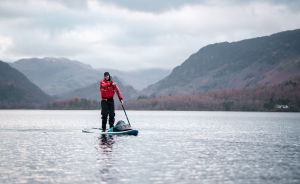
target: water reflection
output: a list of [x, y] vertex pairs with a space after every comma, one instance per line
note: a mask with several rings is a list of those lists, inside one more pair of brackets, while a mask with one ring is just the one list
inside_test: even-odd
[[113, 173], [113, 155], [112, 153], [113, 149], [113, 145], [115, 142], [113, 135], [100, 135], [102, 136], [98, 137], [99, 142], [98, 144], [99, 146], [97, 150], [98, 150], [98, 156], [97, 161], [99, 165], [99, 169], [100, 179], [103, 183], [112, 182], [115, 180], [112, 173]]
[[102, 135], [98, 138], [99, 140], [99, 145], [100, 151], [105, 152], [103, 153], [107, 152], [111, 152], [113, 148], [113, 144], [115, 143], [113, 136], [114, 135]]

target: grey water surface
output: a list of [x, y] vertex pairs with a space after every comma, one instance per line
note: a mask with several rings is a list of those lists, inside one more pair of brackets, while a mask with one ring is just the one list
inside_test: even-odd
[[[138, 136], [101, 136], [97, 134], [81, 133], [82, 128], [101, 127], [99, 111], [54, 111], [32, 110], [0, 110], [0, 184], [39, 183], [85, 184], [118, 183], [139, 184], [166, 183], [239, 183], [243, 184], [264, 183], [300, 183], [300, 113], [226, 112], [198, 112], [168, 111], [127, 111], [132, 127], [140, 131]], [[116, 119], [126, 120], [122, 111], [117, 111]]]

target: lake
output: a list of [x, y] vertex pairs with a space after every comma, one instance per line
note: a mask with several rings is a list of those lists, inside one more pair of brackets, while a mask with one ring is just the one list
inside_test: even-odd
[[[233, 112], [195, 112], [173, 111], [128, 111], [129, 120], [134, 128], [140, 131], [138, 136], [102, 136], [95, 134], [81, 133], [82, 128], [101, 127], [100, 111], [56, 111], [34, 110], [0, 110], [0, 184], [40, 183], [86, 184], [125, 183], [131, 184], [174, 183], [188, 184], [201, 183], [239, 183], [243, 184], [264, 183], [300, 183], [300, 113]], [[122, 111], [116, 111], [116, 120], [127, 120]]]

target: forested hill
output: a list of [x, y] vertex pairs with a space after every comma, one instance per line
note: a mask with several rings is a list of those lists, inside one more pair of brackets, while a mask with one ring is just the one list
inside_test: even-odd
[[37, 108], [46, 103], [52, 100], [52, 98], [46, 94], [39, 88], [37, 86], [27, 79], [27, 77], [17, 70], [11, 67], [7, 63], [0, 61], [0, 109], [11, 108]]
[[173, 69], [170, 75], [158, 82], [150, 86], [142, 92], [143, 95], [150, 96], [164, 96], [178, 94], [189, 94], [218, 89], [235, 88], [245, 88], [250, 87], [271, 85], [283, 82], [298, 74], [300, 70], [300, 29], [291, 31], [287, 31], [263, 37], [256, 38], [230, 43], [226, 42], [209, 45], [200, 49], [198, 52], [190, 56], [185, 62]]
[[223, 89], [201, 92], [196, 94], [168, 96], [149, 98], [151, 97], [145, 97], [129, 101], [126, 104], [127, 109], [136, 110], [191, 110], [214, 111], [265, 111], [289, 111], [300, 112], [300, 75], [287, 81], [275, 85], [260, 87], [256, 87], [241, 89]]

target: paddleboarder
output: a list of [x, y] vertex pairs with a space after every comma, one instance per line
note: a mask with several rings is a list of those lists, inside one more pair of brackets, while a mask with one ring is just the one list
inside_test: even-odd
[[116, 83], [112, 80], [110, 75], [109, 72], [105, 72], [104, 75], [104, 79], [100, 81], [100, 85], [101, 105], [102, 125], [102, 130], [103, 132], [106, 131], [106, 127], [108, 116], [109, 118], [109, 124], [110, 128], [112, 128], [114, 124], [115, 118], [115, 114], [114, 101], [113, 97], [114, 97], [115, 92], [117, 92], [118, 97], [122, 105], [123, 103], [123, 97], [121, 93], [119, 88]]

